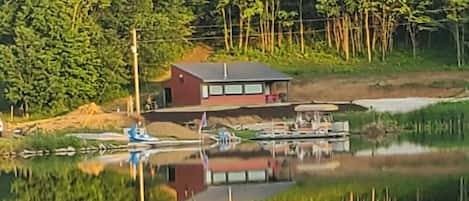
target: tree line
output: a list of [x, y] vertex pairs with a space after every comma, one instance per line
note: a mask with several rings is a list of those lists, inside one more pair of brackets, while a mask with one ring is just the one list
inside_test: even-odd
[[297, 51], [301, 54], [318, 47], [332, 51], [346, 61], [356, 58], [363, 58], [371, 62], [378, 60], [386, 61], [390, 53], [400, 44], [412, 50], [414, 58], [418, 56], [418, 51], [423, 44], [440, 43], [454, 50], [456, 65], [461, 66], [466, 64], [468, 42], [467, 33], [469, 18], [469, 0], [241, 0], [48, 0], [0, 0], [0, 77], [5, 87], [5, 98], [11, 104], [21, 108], [24, 113], [61, 113], [89, 101], [104, 102], [126, 94], [131, 88], [130, 30], [135, 27], [138, 31], [140, 68], [143, 80], [150, 80], [168, 68], [168, 63], [173, 62], [195, 43], [203, 42], [228, 53], [245, 54], [253, 49], [267, 55], [282, 51]]
[[[365, 56], [370, 63], [375, 56], [385, 62], [388, 53], [392, 51], [396, 40], [408, 39], [414, 57], [416, 57], [419, 43], [426, 41], [432, 42], [432, 34], [443, 33], [445, 42], [454, 42], [456, 57], [458, 66], [464, 65], [467, 55], [465, 50], [469, 45], [466, 39], [469, 16], [469, 0], [317, 0], [313, 1], [303, 0], [290, 1], [272, 0], [218, 0], [216, 6], [223, 24], [224, 48], [228, 51], [237, 50], [246, 51], [250, 48], [258, 48], [264, 52], [271, 53], [286, 45], [291, 46], [296, 45], [301, 52], [305, 52], [305, 44], [312, 43], [314, 35], [320, 32], [321, 42], [325, 42], [328, 48], [333, 49], [346, 60], [354, 57]], [[312, 21], [312, 23], [305, 22], [305, 17], [307, 21]]]
[[[101, 102], [108, 101], [125, 94], [131, 85], [129, 80], [131, 73], [129, 50], [130, 32], [132, 28], [151, 30], [139, 33], [139, 37], [143, 40], [175, 38], [180, 40], [143, 44], [139, 47], [140, 57], [142, 64], [141, 72], [146, 79], [157, 73], [152, 67], [166, 64], [179, 56], [188, 44], [184, 39], [192, 33], [189, 24], [195, 19], [189, 6], [182, 0], [170, 0], [162, 1], [140, 0], [131, 1], [121, 0], [0, 0], [0, 77], [5, 87], [4, 96], [9, 103], [21, 108], [24, 113], [60, 113], [90, 101]], [[146, 62], [152, 66], [144, 65]]]

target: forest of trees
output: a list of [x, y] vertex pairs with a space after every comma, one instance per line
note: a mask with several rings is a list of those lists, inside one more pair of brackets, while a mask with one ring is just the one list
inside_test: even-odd
[[391, 52], [398, 47], [411, 50], [410, 57], [417, 57], [422, 48], [433, 48], [443, 52], [454, 51], [454, 66], [464, 66], [468, 57], [469, 0], [212, 0], [0, 0], [0, 77], [3, 81], [7, 101], [26, 111], [54, 113], [61, 112], [90, 101], [104, 102], [126, 94], [130, 88], [131, 63], [129, 34], [132, 27], [138, 30], [140, 68], [145, 81], [164, 71], [170, 61], [174, 61], [195, 44], [201, 42], [209, 45], [222, 52], [240, 54], [255, 51], [268, 55], [284, 50], [302, 53], [319, 49], [326, 49], [346, 61], [356, 58], [362, 58], [370, 62], [378, 61], [385, 62]]
[[[319, 43], [323, 42], [346, 60], [355, 57], [365, 56], [370, 63], [375, 56], [386, 62], [386, 56], [395, 46], [396, 41], [407, 40], [415, 58], [419, 43], [431, 44], [433, 39], [431, 35], [437, 35], [439, 41], [450, 42], [455, 49], [455, 60], [458, 66], [464, 65], [466, 55], [465, 50], [468, 45], [465, 35], [469, 19], [469, 0], [463, 0], [341, 0], [318, 0], [314, 1], [302, 0], [291, 1], [269, 0], [218, 0], [216, 8], [222, 16], [224, 48], [228, 51], [233, 50], [246, 51], [250, 48], [257, 48], [267, 53], [271, 53], [285, 46], [296, 46], [301, 52], [305, 51], [306, 46], [315, 46], [310, 43]], [[314, 37], [319, 35], [319, 40]]]

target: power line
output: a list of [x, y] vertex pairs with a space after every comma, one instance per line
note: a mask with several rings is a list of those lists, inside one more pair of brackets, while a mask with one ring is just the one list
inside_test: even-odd
[[[289, 21], [290, 22], [297, 23], [302, 21], [307, 23], [314, 22], [324, 22], [328, 20], [342, 19], [345, 17], [342, 16], [338, 17], [332, 17], [328, 18], [324, 17], [320, 18], [316, 18], [302, 19], [303, 20], [297, 19]], [[447, 11], [463, 11], [467, 9], [461, 8], [440, 8], [438, 9], [427, 10], [424, 12], [431, 13], [435, 13]], [[224, 24], [217, 24], [213, 25], [193, 25], [189, 26], [190, 29], [194, 29], [215, 28], [224, 28]], [[136, 30], [140, 32], [145, 31], [155, 31], [158, 29], [138, 29]], [[232, 26], [230, 27], [235, 27], [235, 28], [240, 26], [239, 23], [234, 23], [230, 25]], [[258, 23], [250, 25], [253, 27], [258, 26], [261, 24]], [[273, 24], [277, 25], [283, 22], [277, 21]]]
[[[225, 36], [207, 36], [205, 37], [199, 37], [171, 39], [158, 39], [152, 40], [140, 41], [140, 43], [146, 44], [150, 43], [165, 42], [186, 41], [200, 41], [213, 40], [224, 39]], [[318, 29], [314, 30], [306, 31], [303, 32], [304, 34], [311, 33], [321, 33], [326, 32], [326, 29]], [[250, 34], [250, 37], [271, 36], [272, 33], [266, 33], [262, 34], [258, 33], [254, 33]], [[354, 26], [352, 27], [348, 27], [352, 30], [359, 30], [359, 29], [363, 30], [365, 29], [359, 26]], [[395, 26], [400, 26], [412, 24], [407, 22], [408, 23], [399, 23], [393, 25]], [[369, 26], [369, 28], [380, 28], [383, 26], [379, 25], [371, 25], [373, 26]], [[289, 34], [290, 32], [288, 31], [282, 31], [280, 33], [285, 34]], [[298, 34], [302, 32], [297, 31], [293, 31], [295, 32], [291, 32], [293, 34]], [[238, 38], [241, 36], [239, 35], [234, 35], [233, 38]], [[280, 32], [274, 32], [274, 35], [278, 35], [279, 33]]]

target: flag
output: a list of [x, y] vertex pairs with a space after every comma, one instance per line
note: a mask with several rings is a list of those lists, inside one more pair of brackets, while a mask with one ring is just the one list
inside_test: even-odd
[[208, 168], [208, 157], [206, 153], [204, 153], [206, 152], [201, 150], [199, 153], [200, 153], [200, 158], [201, 158], [204, 169], [207, 170]]
[[199, 134], [200, 134], [203, 128], [207, 126], [207, 123], [206, 112], [204, 112], [201, 119], [199, 127]]

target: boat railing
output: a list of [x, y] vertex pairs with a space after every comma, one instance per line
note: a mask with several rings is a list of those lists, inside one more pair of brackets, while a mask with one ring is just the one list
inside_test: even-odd
[[292, 122], [272, 122], [269, 129], [269, 127], [268, 127], [262, 130], [266, 134], [270, 134], [274, 135], [279, 134], [288, 134], [290, 131], [290, 126], [294, 123]]

